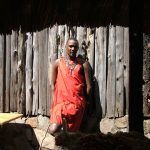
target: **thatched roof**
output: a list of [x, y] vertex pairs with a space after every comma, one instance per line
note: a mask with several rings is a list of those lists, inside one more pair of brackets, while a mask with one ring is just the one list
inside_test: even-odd
[[[21, 26], [23, 32], [42, 30], [42, 29], [53, 25], [57, 23], [60, 24], [76, 25], [87, 26], [105, 26], [111, 23], [111, 24], [115, 25], [128, 26], [129, 14], [128, 0], [2, 0], [0, 3], [0, 33], [8, 33], [12, 30], [19, 30], [20, 26]], [[144, 12], [145, 14], [144, 19], [145, 23], [144, 28], [145, 31], [150, 31], [148, 28], [150, 24], [149, 18], [150, 14], [150, 8], [149, 10], [150, 3], [148, 0], [144, 0], [145, 6]]]

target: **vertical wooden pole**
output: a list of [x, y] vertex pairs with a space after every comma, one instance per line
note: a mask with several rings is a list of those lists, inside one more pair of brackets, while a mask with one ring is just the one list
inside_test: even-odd
[[123, 61], [124, 57], [123, 59], [124, 42], [124, 31], [123, 27], [117, 26], [116, 27], [116, 110], [115, 110], [117, 117], [120, 117], [124, 115], [124, 89], [123, 78], [124, 80], [123, 75], [124, 72], [123, 67]]
[[129, 53], [130, 62], [129, 63], [130, 70], [129, 79], [129, 89], [130, 87], [129, 96], [129, 131], [136, 131], [142, 133], [143, 133], [143, 105], [142, 86], [142, 77], [143, 57], [143, 1], [141, 0], [138, 1], [134, 0], [130, 0], [129, 3], [130, 12], [129, 15], [129, 39], [130, 43], [129, 48], [130, 48]]
[[99, 90], [94, 92], [99, 93], [101, 103], [102, 111], [102, 115], [105, 116], [106, 114], [106, 28], [102, 27], [100, 27], [96, 29], [95, 47], [95, 76], [97, 80], [99, 86]]
[[88, 41], [87, 45], [88, 43], [87, 56], [88, 58], [92, 68], [94, 69], [94, 64], [95, 66], [94, 61], [95, 56], [94, 58], [95, 52], [95, 44], [94, 46], [95, 42], [95, 32], [93, 33], [91, 29], [92, 28], [87, 28], [87, 43]]
[[0, 35], [0, 112], [3, 112], [4, 110], [4, 98], [3, 100], [4, 96], [4, 92], [3, 94], [4, 88], [4, 83], [3, 85], [4, 81], [3, 83], [4, 79], [4, 35]]
[[58, 26], [56, 25], [51, 28], [49, 28], [48, 43], [48, 80], [49, 80], [48, 84], [49, 86], [47, 88], [48, 91], [46, 92], [48, 93], [47, 98], [47, 112], [48, 116], [50, 114], [50, 110], [52, 102], [52, 97], [51, 92], [52, 94], [51, 88], [51, 84], [52, 80], [51, 82], [52, 69], [52, 65], [57, 58], [58, 54], [58, 49], [57, 40]]
[[5, 112], [9, 112], [10, 110], [10, 83], [11, 79], [10, 81], [11, 66], [11, 35], [6, 35], [6, 66], [4, 66], [8, 69], [5, 69], [5, 77], [6, 75], [5, 80]]
[[11, 38], [11, 72], [10, 87], [10, 111], [15, 112], [17, 111], [17, 94], [18, 86], [17, 88], [18, 84], [18, 76], [17, 72], [18, 62], [18, 58], [17, 43], [17, 32], [13, 31], [12, 31]]
[[116, 103], [116, 27], [113, 26], [109, 28], [109, 38], [108, 55], [108, 69], [107, 67], [108, 71], [107, 84], [107, 94], [106, 92], [107, 98], [107, 116], [110, 117], [115, 117]]
[[21, 33], [22, 32], [19, 32], [18, 37], [18, 66], [17, 71], [18, 69], [18, 84], [17, 88], [18, 86], [17, 95], [17, 110], [20, 114], [21, 113], [25, 114], [25, 97], [26, 99], [25, 90], [25, 58], [26, 58], [25, 56], [26, 52], [25, 45], [26, 35]]
[[32, 96], [33, 92], [32, 91], [32, 67], [33, 63], [32, 60], [33, 62], [32, 57], [33, 53], [32, 48], [32, 35], [31, 33], [27, 33], [27, 39], [26, 43], [27, 42], [26, 57], [26, 114], [31, 115], [32, 109], [32, 105], [33, 101]]
[[58, 27], [58, 38], [57, 43], [58, 41], [57, 45], [58, 43], [58, 56], [56, 57], [60, 58], [60, 56], [64, 56], [65, 51], [64, 53], [65, 49], [65, 25], [61, 25], [59, 26]]
[[124, 91], [125, 105], [125, 114], [128, 114], [129, 102], [129, 28], [124, 28]]
[[65, 37], [64, 42], [64, 46], [63, 50], [64, 48], [63, 55], [65, 58], [66, 56], [66, 50], [65, 49], [66, 43], [69, 37], [70, 28], [66, 25], [65, 26], [65, 34], [64, 39]]
[[39, 42], [39, 113], [42, 115], [46, 115], [47, 111], [46, 108], [47, 110], [47, 89], [48, 73], [48, 29], [46, 29], [42, 30], [39, 34], [39, 40], [38, 38]]
[[79, 47], [78, 54], [79, 54], [83, 55], [84, 53], [83, 49], [82, 48], [82, 44], [84, 40], [85, 42], [87, 34], [86, 29], [85, 27], [77, 27], [77, 37], [76, 37], [79, 43]]
[[33, 33], [33, 76], [32, 80], [33, 84], [33, 100], [32, 111], [32, 115], [37, 115], [38, 113], [38, 109], [39, 93], [39, 50], [38, 35], [39, 35], [38, 32], [34, 32], [36, 33]]

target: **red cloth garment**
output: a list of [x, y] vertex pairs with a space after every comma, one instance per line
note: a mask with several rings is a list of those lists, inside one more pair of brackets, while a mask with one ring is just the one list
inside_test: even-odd
[[81, 74], [82, 66], [78, 61], [71, 74], [69, 67], [67, 66], [64, 58], [59, 59], [58, 70], [57, 77], [55, 87], [55, 92], [53, 98], [53, 102], [52, 104], [50, 121], [51, 123], [55, 123], [62, 124], [62, 119], [65, 118], [67, 123], [68, 129], [68, 131], [70, 131], [74, 132], [79, 130], [80, 126], [83, 116], [85, 109], [86, 102], [85, 99], [85, 79], [82, 73]]

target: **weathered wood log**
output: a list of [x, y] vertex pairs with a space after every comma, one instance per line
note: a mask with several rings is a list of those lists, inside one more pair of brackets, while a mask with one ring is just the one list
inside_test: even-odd
[[18, 83], [17, 98], [17, 110], [20, 114], [21, 113], [25, 114], [25, 108], [26, 110], [25, 102], [26, 98], [25, 89], [25, 62], [26, 51], [25, 47], [26, 35], [21, 33], [22, 32], [19, 32], [18, 39], [18, 69], [17, 67], [18, 73]]
[[0, 112], [3, 112], [4, 110], [4, 78], [5, 80], [4, 76], [4, 72], [5, 74], [4, 69], [4, 35], [0, 35]]
[[47, 109], [46, 111], [47, 107], [47, 90], [48, 74], [48, 29], [44, 29], [43, 31], [39, 32], [39, 40], [38, 38], [39, 44], [39, 114], [46, 115]]
[[115, 111], [116, 107], [115, 109], [116, 103], [116, 28], [114, 26], [110, 26], [109, 31], [109, 38], [108, 55], [108, 69], [107, 67], [108, 71], [107, 84], [107, 116], [110, 117], [115, 117]]
[[84, 55], [85, 52], [84, 51], [82, 48], [82, 44], [85, 40], [86, 41], [87, 34], [86, 29], [85, 27], [77, 27], [77, 37], [76, 37], [79, 43], [79, 47], [78, 54]]
[[124, 91], [125, 105], [125, 114], [128, 114], [129, 102], [129, 30], [128, 28], [124, 28], [124, 84], [123, 82], [124, 86]]
[[75, 37], [76, 39], [77, 27], [75, 26], [68, 28], [70, 29], [69, 32], [69, 37]]
[[57, 59], [58, 53], [57, 36], [58, 26], [56, 25], [51, 28], [49, 28], [49, 32], [48, 45], [48, 84], [47, 91], [48, 89], [47, 104], [47, 114], [50, 115], [50, 109], [52, 101], [51, 88], [51, 80], [52, 70], [52, 66], [53, 62]]
[[66, 43], [69, 37], [70, 37], [69, 32], [70, 34], [70, 26], [69, 28], [66, 24], [65, 26], [65, 37], [64, 42], [63, 46], [64, 44], [63, 49], [63, 56], [66, 57], [66, 48], [65, 50]]
[[32, 59], [33, 52], [32, 47], [32, 33], [27, 33], [27, 38], [26, 45], [27, 43], [26, 54], [26, 113], [27, 115], [31, 115], [32, 111], [32, 107], [33, 101], [32, 97], [33, 93], [32, 80], [32, 70], [33, 72], [32, 67], [33, 64]]
[[96, 33], [95, 50], [95, 74], [97, 81], [99, 85], [99, 91], [95, 91], [98, 92], [100, 96], [101, 106], [103, 108], [102, 111], [102, 115], [105, 116], [106, 112], [106, 28], [102, 27], [98, 28], [97, 27]]
[[124, 60], [123, 56], [124, 50], [124, 29], [122, 27], [116, 26], [116, 108], [115, 112], [117, 117], [120, 117], [124, 115], [124, 86], [123, 82], [124, 78], [124, 74], [123, 74], [124, 69], [123, 62], [124, 64], [123, 58]]
[[17, 43], [17, 32], [13, 31], [12, 30], [11, 41], [11, 74], [10, 89], [10, 111], [15, 112], [17, 111], [17, 99], [18, 79], [17, 69], [18, 65], [18, 58]]
[[33, 76], [32, 80], [33, 86], [33, 98], [32, 111], [32, 115], [37, 115], [38, 113], [38, 109], [39, 93], [39, 48], [38, 37], [39, 33], [38, 32], [34, 32], [36, 33], [33, 33]]
[[58, 58], [62, 56], [64, 56], [65, 52], [65, 25], [60, 25], [62, 26], [58, 26], [58, 37], [57, 41], [58, 49]]
[[5, 112], [9, 112], [10, 110], [10, 74], [11, 70], [10, 72], [11, 66], [11, 35], [6, 35], [6, 54], [5, 52], [6, 56], [6, 68], [8, 69], [5, 69], [5, 77], [6, 75], [5, 82]]
[[95, 56], [94, 58], [95, 52], [95, 33], [94, 31], [93, 33], [91, 28], [87, 28], [87, 39], [86, 43], [88, 47], [87, 48], [87, 57], [89, 61], [89, 63], [90, 63], [92, 68], [94, 69], [94, 64], [95, 64], [94, 60]]

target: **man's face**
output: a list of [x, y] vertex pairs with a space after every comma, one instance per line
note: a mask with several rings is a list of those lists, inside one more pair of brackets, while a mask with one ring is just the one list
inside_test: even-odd
[[78, 47], [78, 42], [74, 40], [69, 40], [66, 46], [67, 53], [71, 58], [75, 58], [76, 56], [76, 54], [78, 50], [79, 45]]

